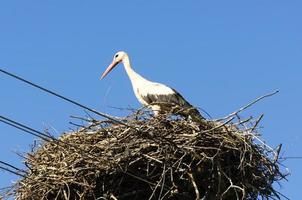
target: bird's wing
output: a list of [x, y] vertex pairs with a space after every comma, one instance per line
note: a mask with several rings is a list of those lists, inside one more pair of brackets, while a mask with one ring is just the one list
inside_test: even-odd
[[[181, 111], [182, 112], [176, 111], [180, 114], [186, 116], [190, 116], [196, 120], [203, 119], [204, 119], [197, 109], [195, 108], [183, 98], [184, 97], [175, 90], [165, 85], [158, 83], [153, 83], [141, 89], [144, 90], [140, 93], [140, 97], [148, 104], [163, 104], [172, 104], [176, 105], [185, 110]], [[169, 105], [168, 105], [168, 110], [172, 107], [169, 108]], [[167, 105], [163, 106], [162, 109]]]
[[165, 85], [158, 83], [153, 83], [153, 84], [148, 87], [149, 88], [144, 88], [144, 91], [142, 91], [141, 96], [148, 104], [157, 103], [169, 103], [178, 105], [182, 107], [191, 107], [191, 105], [175, 90]]

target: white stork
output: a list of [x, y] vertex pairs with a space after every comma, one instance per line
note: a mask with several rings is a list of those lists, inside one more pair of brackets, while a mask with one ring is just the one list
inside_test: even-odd
[[118, 64], [122, 62], [127, 73], [131, 81], [132, 85], [135, 95], [140, 103], [147, 107], [151, 108], [155, 116], [159, 114], [159, 113], [175, 111], [179, 114], [188, 117], [195, 118], [204, 119], [198, 111], [190, 104], [175, 90], [163, 84], [149, 81], [134, 71], [131, 66], [129, 58], [126, 52], [120, 51], [114, 55], [112, 63], [109, 65], [100, 78], [102, 79]]

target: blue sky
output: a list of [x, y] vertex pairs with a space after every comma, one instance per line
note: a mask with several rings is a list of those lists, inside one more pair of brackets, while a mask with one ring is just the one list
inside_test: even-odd
[[[244, 116], [264, 114], [262, 134], [269, 145], [274, 146], [283, 143], [283, 156], [302, 156], [300, 126], [302, 93], [300, 88], [302, 84], [302, 25], [301, 1], [259, 1], [198, 1], [194, 0], [182, 1], [121, 1], [65, 1], [35, 0], [21, 1], [0, 1], [0, 64], [1, 68], [15, 73], [100, 111], [119, 116], [127, 115], [127, 111], [121, 111], [111, 107], [136, 108], [140, 106], [133, 94], [130, 82], [121, 66], [117, 68], [105, 79], [100, 82], [99, 77], [110, 62], [114, 53], [119, 50], [128, 51], [134, 69], [149, 79], [167, 84], [178, 90], [189, 102], [206, 110], [215, 118], [227, 115], [257, 97], [275, 90], [281, 90], [278, 95], [262, 101], [247, 111]], [[0, 74], [0, 107], [1, 115], [7, 116], [40, 130], [49, 129], [57, 136], [71, 128], [69, 115], [85, 116], [85, 112], [81, 109], [57, 99]], [[0, 123], [1, 140], [0, 151], [0, 159], [21, 167], [23, 163], [14, 152], [27, 152], [35, 138]], [[283, 182], [280, 191], [292, 199], [301, 199], [300, 181], [302, 177], [301, 166], [302, 160], [293, 159], [282, 162], [292, 172], [288, 182]], [[19, 177], [0, 171], [0, 187], [6, 186]]]

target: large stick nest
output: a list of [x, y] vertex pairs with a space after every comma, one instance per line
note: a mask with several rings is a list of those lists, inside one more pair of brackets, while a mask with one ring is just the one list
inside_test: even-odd
[[283, 174], [279, 171], [278, 156], [279, 151], [275, 151], [260, 140], [257, 127], [259, 121], [250, 119], [242, 121], [238, 118], [231, 117], [218, 121], [202, 120], [197, 123], [185, 119], [163, 115], [156, 117], [149, 117], [145, 114], [136, 114], [124, 119], [122, 124], [109, 120], [105, 121], [89, 120], [88, 124], [74, 132], [66, 133], [56, 140], [41, 143], [35, 150], [27, 155], [26, 164], [28, 173], [26, 177], [18, 181], [13, 192], [17, 200], [32, 199], [124, 199], [205, 199], [209, 200], [220, 199], [258, 199], [279, 198], [279, 194], [273, 187], [273, 183], [284, 178]]

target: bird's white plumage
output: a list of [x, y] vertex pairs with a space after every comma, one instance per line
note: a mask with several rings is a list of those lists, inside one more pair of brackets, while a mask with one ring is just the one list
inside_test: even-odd
[[[135, 94], [138, 99], [142, 99], [141, 97], [143, 96], [154, 95], [158, 96], [163, 95], [175, 94], [175, 93], [172, 89], [167, 86], [163, 84], [147, 81], [143, 81], [145, 82], [137, 82], [134, 84], [133, 85], [133, 89]], [[144, 100], [139, 100], [142, 104], [146, 105], [148, 103], [144, 103]]]
[[164, 95], [175, 94], [174, 90], [167, 86], [163, 84], [150, 81], [146, 79], [134, 71], [131, 67], [129, 59], [126, 53], [125, 56], [123, 60], [124, 67], [131, 81], [133, 89], [135, 95], [138, 99], [143, 105], [148, 105], [148, 104], [142, 97], [142, 96], [146, 96], [150, 94], [157, 95]]
[[136, 78], [136, 76], [129, 76], [132, 83], [133, 91], [139, 102], [145, 106], [149, 106], [153, 111], [156, 116], [160, 111], [160, 106], [156, 105], [149, 105], [149, 103], [145, 101], [143, 97], [145, 97], [149, 95], [159, 96], [164, 95], [175, 94], [175, 93], [172, 89], [167, 86], [163, 84], [158, 83], [149, 81], [145, 79]]

